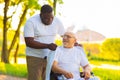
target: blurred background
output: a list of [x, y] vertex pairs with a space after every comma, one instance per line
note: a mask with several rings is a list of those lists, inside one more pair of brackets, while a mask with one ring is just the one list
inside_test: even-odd
[[[82, 44], [85, 52], [90, 62], [93, 69], [94, 74], [100, 78], [102, 80], [119, 80], [120, 78], [120, 30], [120, 1], [118, 0], [0, 0], [0, 61], [0, 75], [9, 75], [19, 77], [27, 78], [26, 58], [25, 55], [25, 47], [26, 47], [24, 42], [23, 31], [24, 25], [27, 19], [34, 15], [39, 13], [42, 5], [47, 3], [53, 6], [54, 11], [54, 15], [60, 18], [64, 25], [66, 30], [68, 31], [72, 31], [76, 34], [78, 43]], [[60, 37], [56, 36], [56, 38], [55, 42], [58, 46], [62, 45], [62, 40]]]

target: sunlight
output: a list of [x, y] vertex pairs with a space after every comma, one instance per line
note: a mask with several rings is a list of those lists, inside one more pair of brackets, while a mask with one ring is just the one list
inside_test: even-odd
[[95, 65], [91, 64], [92, 69], [93, 68], [97, 68], [108, 69], [116, 70], [120, 70], [120, 66], [113, 65], [107, 64], [102, 64], [98, 66], [99, 65]]
[[[59, 11], [61, 11], [64, 18], [68, 18], [66, 19], [69, 20], [70, 24], [72, 21], [72, 25], [75, 25], [76, 30], [80, 30], [83, 28], [81, 27], [87, 26], [89, 30], [90, 29], [96, 31], [102, 34], [108, 38], [111, 37], [120, 37], [120, 14], [119, 16], [120, 12], [120, 0], [70, 0], [68, 3], [68, 0], [65, 0], [63, 6], [62, 5], [62, 10]], [[65, 24], [67, 23], [65, 22], [64, 22]]]
[[[22, 6], [20, 4], [17, 8], [16, 12], [14, 16], [12, 18], [13, 22], [12, 20], [12, 29], [15, 30], [16, 30], [19, 23], [20, 17], [21, 12], [22, 14]], [[14, 9], [11, 8], [11, 10], [15, 11], [14, 10]], [[12, 13], [12, 12], [11, 11], [11, 13]]]
[[[17, 58], [17, 64], [26, 64], [26, 58]], [[13, 64], [14, 64], [14, 58], [11, 58], [10, 63]]]

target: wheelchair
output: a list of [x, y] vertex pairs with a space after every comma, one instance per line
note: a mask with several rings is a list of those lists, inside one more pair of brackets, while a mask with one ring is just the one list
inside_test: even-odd
[[[62, 79], [61, 75], [62, 76], [62, 74], [55, 73], [51, 71], [51, 73], [50, 73], [50, 80], [64, 80], [64, 79]], [[83, 78], [85, 77], [83, 72], [80, 72], [80, 77]], [[94, 74], [92, 71], [91, 74], [92, 77], [95, 77]], [[95, 79], [95, 80], [99, 80], [99, 79]], [[60, 77], [61, 79], [59, 79]], [[93, 79], [94, 80], [94, 79]]]

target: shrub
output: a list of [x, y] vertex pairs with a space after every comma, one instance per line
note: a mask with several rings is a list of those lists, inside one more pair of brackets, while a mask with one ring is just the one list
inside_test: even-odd
[[102, 44], [101, 49], [101, 57], [104, 57], [106, 59], [119, 60], [120, 60], [120, 38], [108, 38], [110, 39], [106, 39]]

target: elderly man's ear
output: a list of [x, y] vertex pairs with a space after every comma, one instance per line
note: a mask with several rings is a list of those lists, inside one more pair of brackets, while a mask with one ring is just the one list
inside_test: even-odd
[[83, 45], [82, 44], [78, 44], [78, 43], [77, 41], [74, 45], [74, 46], [78, 46], [83, 47]]

